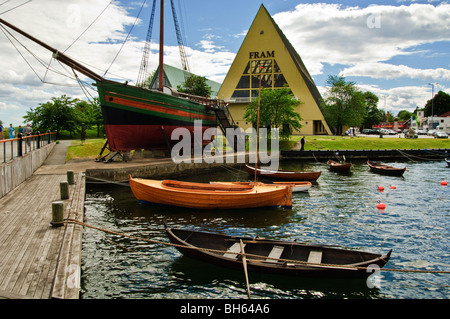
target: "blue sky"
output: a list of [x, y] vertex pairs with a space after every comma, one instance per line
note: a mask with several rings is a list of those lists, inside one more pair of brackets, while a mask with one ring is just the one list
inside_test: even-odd
[[[435, 91], [442, 90], [450, 94], [450, 5], [445, 1], [432, 0], [424, 1], [333, 1], [323, 0], [319, 2], [295, 0], [174, 0], [183, 32], [192, 72], [222, 83], [259, 8], [263, 4], [300, 55], [322, 94], [326, 95], [326, 81], [329, 75], [343, 75], [362, 89], [372, 91], [380, 98], [379, 107], [396, 115], [401, 110], [413, 110], [417, 107], [423, 107], [432, 94], [431, 83], [437, 83]], [[56, 48], [92, 67], [100, 74], [116, 79], [133, 81], [137, 78], [152, 2], [147, 0], [145, 7], [125, 46], [121, 49], [121, 44], [127, 35], [142, 4], [141, 0], [124, 1], [94, 0], [34, 0], [8, 12], [3, 13], [27, 1], [11, 0], [0, 4], [0, 17], [14, 24]], [[45, 63], [70, 75], [68, 71], [51, 59], [51, 55], [25, 40], [20, 42], [44, 61], [41, 65], [22, 47], [16, 43], [26, 59], [27, 64], [4, 34], [0, 33], [1, 58], [0, 64], [0, 118], [5, 126], [22, 124], [27, 110], [63, 94], [73, 97], [86, 98], [74, 80], [48, 71]], [[166, 1], [165, 9], [166, 15], [165, 63], [181, 67], [171, 12], [170, 1]], [[157, 67], [159, 10], [157, 10], [153, 31], [149, 71]], [[94, 21], [93, 25], [84, 33], [85, 29]]]

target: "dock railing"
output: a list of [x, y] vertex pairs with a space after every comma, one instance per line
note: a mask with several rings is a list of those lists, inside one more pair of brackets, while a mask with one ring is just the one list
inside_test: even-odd
[[37, 131], [35, 135], [25, 136], [24, 137], [21, 133], [17, 138], [0, 140], [0, 163], [6, 163], [16, 157], [20, 157], [32, 151], [40, 148], [45, 145], [49, 144], [56, 141], [56, 132], [52, 132], [48, 131], [47, 133], [41, 134]]

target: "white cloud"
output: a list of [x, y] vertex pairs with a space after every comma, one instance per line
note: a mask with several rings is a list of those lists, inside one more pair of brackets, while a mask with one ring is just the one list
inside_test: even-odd
[[294, 11], [284, 12], [274, 15], [275, 20], [302, 57], [311, 74], [316, 75], [322, 72], [323, 63], [349, 65], [353, 66], [362, 63], [375, 63], [389, 60], [397, 56], [414, 54], [410, 49], [422, 44], [440, 41], [450, 41], [450, 4], [442, 4], [437, 6], [422, 4], [415, 4], [408, 6], [382, 6], [374, 5], [366, 8], [352, 7], [347, 7], [337, 4], [321, 4], [299, 4]]
[[450, 81], [450, 70], [442, 68], [430, 69], [420, 69], [414, 68], [404, 65], [396, 65], [384, 63], [361, 63], [354, 66], [346, 68], [341, 71], [341, 75], [346, 76], [351, 76], [368, 77], [380, 79], [386, 79], [407, 78], [420, 79], [426, 81], [430, 80], [441, 81], [441, 80]]

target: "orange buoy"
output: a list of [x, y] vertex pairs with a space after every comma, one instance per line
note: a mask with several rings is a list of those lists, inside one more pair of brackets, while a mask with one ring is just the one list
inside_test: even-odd
[[396, 186], [392, 185], [391, 184], [390, 189], [396, 189]]
[[379, 186], [378, 189], [380, 192], [384, 191], [384, 187], [383, 186]]
[[441, 181], [440, 185], [441, 184], [443, 186], [447, 186], [448, 185], [447, 181]]
[[377, 209], [380, 209], [381, 210], [386, 208], [386, 205], [384, 203], [378, 202], [377, 206], [376, 204]]

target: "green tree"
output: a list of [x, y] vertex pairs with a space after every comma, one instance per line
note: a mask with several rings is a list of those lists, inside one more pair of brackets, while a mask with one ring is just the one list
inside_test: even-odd
[[192, 74], [190, 74], [186, 79], [184, 83], [180, 86], [179, 84], [176, 89], [180, 92], [194, 95], [206, 97], [210, 97], [212, 92], [211, 87], [205, 82], [208, 80], [204, 77]]
[[327, 122], [335, 128], [338, 135], [342, 135], [343, 127], [344, 125], [353, 126], [361, 126], [367, 114], [366, 110], [365, 95], [357, 87], [354, 82], [346, 82], [345, 78], [341, 76], [336, 76], [330, 75], [327, 81], [328, 87], [328, 96], [322, 103], [322, 108]]
[[100, 103], [98, 98], [95, 98], [92, 102], [82, 101], [78, 101], [75, 105], [76, 110], [80, 113], [79, 121], [85, 124], [85, 129], [90, 129], [97, 126], [97, 137], [101, 136], [100, 135], [100, 130], [103, 124], [103, 117]]
[[406, 110], [402, 110], [398, 112], [397, 119], [400, 121], [406, 121], [411, 119], [412, 113]]
[[[263, 126], [270, 123], [271, 126], [277, 128], [281, 128], [280, 135], [283, 138], [287, 138], [292, 134], [293, 130], [298, 130], [303, 126], [299, 123], [302, 119], [299, 113], [295, 112], [295, 108], [302, 103], [294, 97], [288, 86], [280, 89], [268, 89], [262, 88], [261, 91], [260, 116], [260, 125]], [[248, 122], [257, 123], [258, 103], [258, 99], [255, 99], [245, 107], [245, 112], [244, 117]]]
[[366, 111], [366, 115], [364, 119], [362, 124], [363, 128], [372, 128], [374, 124], [375, 125], [383, 121], [384, 116], [384, 112], [381, 110], [377, 108], [378, 103], [379, 99], [375, 94], [369, 91], [363, 93], [364, 98], [365, 102]]
[[[49, 101], [40, 105], [34, 109], [30, 109], [24, 117], [25, 122], [31, 122], [32, 126], [39, 129], [42, 132], [49, 130], [53, 131], [57, 130], [57, 138], [60, 131], [65, 130], [70, 132], [70, 134], [80, 130], [82, 124], [88, 115], [83, 113], [83, 109], [87, 106], [79, 100], [70, 98], [65, 95], [58, 98], [54, 97]], [[78, 108], [76, 106], [80, 104]]]
[[450, 95], [442, 91], [439, 91], [433, 98], [433, 99], [428, 100], [425, 106], [425, 116], [429, 117], [433, 115], [435, 116], [439, 116], [445, 113], [450, 111]]

